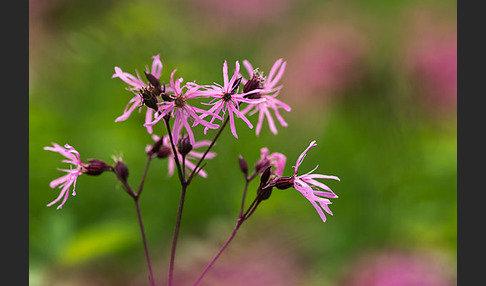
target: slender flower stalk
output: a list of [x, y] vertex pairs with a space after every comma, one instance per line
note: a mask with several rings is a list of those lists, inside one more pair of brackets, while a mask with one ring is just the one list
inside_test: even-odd
[[193, 285], [194, 286], [198, 285], [202, 279], [207, 273], [209, 270], [227, 247], [235, 237], [237, 232], [241, 226], [244, 221], [239, 219], [236, 225], [231, 234], [225, 243], [218, 252], [208, 265], [206, 267]]
[[[240, 165], [245, 166], [245, 184], [238, 218], [235, 227], [227, 240], [223, 245], [215, 256], [206, 267], [193, 285], [197, 285], [208, 272], [209, 270], [235, 237], [242, 224], [254, 213], [259, 204], [270, 196], [273, 187], [270, 182], [270, 176], [275, 176], [276, 172], [271, 171], [272, 167], [277, 168], [277, 172], [281, 173], [285, 165], [285, 161], [286, 159], [284, 155], [279, 153], [275, 153], [269, 154], [268, 148], [261, 148], [261, 157], [255, 166], [254, 172], [249, 177], [246, 171], [246, 163], [242, 163], [243, 160], [240, 156]], [[257, 195], [246, 211], [244, 211], [244, 206], [249, 182], [255, 178], [257, 174], [261, 174], [260, 185], [257, 192]]]
[[139, 225], [146, 258], [148, 268], [149, 272], [149, 279], [152, 286], [156, 285], [154, 278], [150, 257], [146, 237], [139, 201], [143, 188], [146, 177], [152, 158], [148, 157], [139, 187], [136, 193], [127, 181], [128, 175], [128, 169], [125, 164], [121, 158], [115, 158], [115, 166], [113, 169], [118, 179], [123, 185], [126, 191], [134, 201], [136, 209], [138, 221]]
[[169, 265], [168, 285], [172, 286], [174, 273], [175, 257], [180, 229], [185, 198], [188, 185], [191, 183], [194, 175], [198, 174], [204, 177], [206, 176], [206, 172], [200, 168], [201, 163], [207, 158], [209, 159], [215, 157], [215, 153], [209, 151], [214, 145], [228, 122], [228, 117], [219, 129], [213, 140], [208, 145], [206, 141], [199, 145], [197, 141], [195, 147], [207, 146], [207, 150], [202, 154], [198, 152], [194, 154], [192, 150], [187, 154], [187, 156], [191, 155], [199, 158], [199, 160], [193, 168], [192, 162], [189, 167], [192, 171], [186, 180], [186, 155], [182, 155], [176, 152], [176, 147], [174, 142], [171, 137], [170, 126], [167, 119], [166, 121], [166, 125], [168, 132], [169, 141], [172, 149], [178, 156], [173, 156], [173, 160], [168, 161], [175, 161], [179, 167], [181, 161], [183, 166], [179, 168], [180, 172], [181, 194], [179, 202], [171, 249], [171, 255]]

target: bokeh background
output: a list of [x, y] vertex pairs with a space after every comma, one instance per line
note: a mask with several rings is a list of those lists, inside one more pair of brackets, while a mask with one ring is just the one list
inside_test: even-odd
[[[238, 155], [242, 155], [252, 166], [258, 158], [262, 147], [285, 154], [288, 159], [284, 174], [290, 175], [296, 159], [313, 139], [319, 144], [309, 152], [301, 168], [303, 173], [319, 164], [318, 173], [340, 176], [342, 182], [326, 181], [339, 196], [330, 207], [334, 213], [324, 224], [309, 202], [294, 190], [276, 191], [242, 227], [236, 238], [200, 285], [457, 285], [457, 1], [392, 1], [238, 0], [130, 1], [29, 0], [29, 285], [148, 285], [147, 272], [134, 205], [111, 173], [78, 178], [76, 197], [70, 197], [62, 210], [46, 207], [59, 193], [49, 188], [49, 181], [60, 176], [61, 155], [42, 150], [53, 142], [73, 145], [84, 159], [97, 158], [111, 163], [113, 155], [122, 156], [130, 170], [129, 183], [138, 185], [146, 159], [144, 148], [153, 141], [143, 126], [144, 113], [134, 113], [127, 121], [114, 123], [132, 95], [121, 80], [111, 78], [115, 65], [130, 73], [144, 70], [153, 55], [159, 54], [164, 66], [161, 79], [167, 83], [173, 68], [185, 80], [205, 84], [222, 81], [222, 63], [227, 59], [231, 70], [235, 61], [247, 60], [267, 73], [278, 57], [287, 60], [287, 68], [281, 82], [284, 86], [278, 98], [292, 106], [292, 112], [281, 111], [289, 126], [274, 136], [265, 124], [259, 137], [242, 122], [237, 123], [238, 141], [226, 129], [213, 150], [219, 155], [207, 163], [208, 179], [198, 178], [191, 185], [186, 199], [176, 263], [176, 285], [191, 285], [229, 235], [236, 221], [244, 182], [238, 167]], [[157, 159], [151, 166], [140, 203], [157, 283], [165, 285], [170, 247], [179, 196], [178, 179], [167, 176], [167, 161]], [[205, 136], [196, 128], [198, 139], [212, 138], [214, 131]], [[156, 126], [155, 133], [164, 134], [163, 126]], [[254, 183], [250, 188], [250, 200], [256, 187]], [[249, 119], [256, 125], [256, 116]]]

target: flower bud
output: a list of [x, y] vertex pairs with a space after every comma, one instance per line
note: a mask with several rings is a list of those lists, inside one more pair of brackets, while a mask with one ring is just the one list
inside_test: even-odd
[[177, 148], [180, 154], [183, 156], [187, 155], [192, 149], [193, 147], [188, 136], [184, 136], [179, 139], [177, 144]]
[[255, 170], [257, 173], [261, 173], [265, 168], [269, 167], [271, 162], [266, 158], [259, 160], [255, 165]]
[[104, 161], [96, 159], [88, 159], [89, 164], [84, 168], [83, 173], [89, 175], [99, 175], [105, 171], [107, 170], [111, 170], [112, 168], [111, 166], [107, 165]]
[[262, 189], [263, 188], [258, 188], [257, 193], [260, 201], [268, 199], [271, 195], [273, 187], [274, 186], [269, 186]]
[[248, 174], [248, 165], [244, 158], [240, 155], [239, 156], [239, 166], [244, 175], [247, 176]]
[[284, 190], [293, 187], [294, 183], [294, 177], [279, 177], [276, 179], [274, 179], [274, 185], [279, 189]]
[[[263, 85], [263, 76], [261, 72], [260, 73], [258, 69], [255, 69], [253, 73], [252, 77], [246, 82], [243, 88], [243, 93], [251, 92], [252, 91], [257, 89], [261, 89]], [[261, 97], [261, 96], [259, 92], [255, 92], [244, 96], [246, 98], [253, 99], [257, 99]]]
[[153, 75], [152, 74], [145, 71], [144, 72], [146, 77], [150, 84], [156, 88], [156, 89], [161, 91], [162, 87], [160, 81]]
[[271, 173], [271, 166], [269, 166], [262, 172], [260, 180], [260, 186], [265, 186], [267, 183], [270, 177]]
[[158, 109], [158, 101], [157, 97], [159, 92], [153, 86], [150, 86], [146, 87], [142, 87], [139, 92], [139, 94], [142, 98], [142, 103], [148, 107], [155, 110], [156, 112]]
[[162, 146], [163, 142], [163, 138], [162, 136], [159, 140], [154, 143], [151, 149], [147, 151], [147, 155], [151, 157], [152, 156], [157, 153]]
[[128, 168], [124, 162], [123, 163], [122, 159], [117, 159], [115, 163], [114, 170], [118, 177], [122, 180], [126, 182], [127, 179], [129, 174]]
[[167, 158], [172, 152], [172, 150], [171, 148], [166, 146], [161, 146], [156, 153], [156, 156], [161, 159]]

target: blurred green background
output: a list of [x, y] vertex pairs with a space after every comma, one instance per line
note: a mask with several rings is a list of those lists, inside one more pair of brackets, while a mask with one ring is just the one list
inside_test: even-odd
[[[457, 247], [457, 1], [315, 1], [311, 0], [225, 1], [221, 0], [151, 1], [41, 1], [29, 0], [29, 47], [29, 272], [31, 285], [148, 285], [146, 265], [134, 205], [111, 173], [98, 176], [81, 176], [76, 185], [77, 195], [69, 198], [61, 211], [45, 205], [58, 196], [58, 190], [49, 188], [49, 182], [61, 175], [61, 155], [42, 150], [53, 142], [75, 146], [83, 159], [96, 158], [111, 163], [113, 155], [122, 156], [130, 171], [129, 182], [137, 187], [145, 164], [145, 146], [154, 142], [143, 126], [144, 113], [134, 112], [127, 121], [114, 123], [132, 95], [120, 79], [112, 79], [115, 65], [132, 74], [151, 64], [153, 55], [159, 54], [164, 65], [161, 80], [167, 82], [174, 68], [183, 80], [206, 84], [222, 81], [222, 63], [227, 60], [231, 71], [235, 62], [246, 59], [267, 73], [278, 58], [287, 60], [280, 99], [293, 107], [290, 113], [281, 111], [289, 127], [278, 126], [278, 136], [272, 135], [265, 122], [259, 137], [241, 121], [237, 122], [238, 141], [226, 129], [213, 150], [219, 155], [207, 163], [208, 179], [197, 178], [189, 188], [183, 218], [176, 264], [176, 281], [181, 285], [191, 285], [231, 232], [236, 220], [244, 182], [238, 167], [238, 154], [254, 165], [263, 146], [288, 156], [284, 175], [290, 175], [296, 159], [313, 139], [319, 145], [310, 151], [300, 169], [302, 174], [320, 164], [316, 173], [340, 176], [341, 182], [325, 181], [339, 197], [330, 207], [334, 214], [323, 224], [312, 205], [295, 190], [274, 191], [245, 225], [201, 285], [456, 285]], [[164, 286], [179, 194], [178, 179], [167, 177], [167, 161], [155, 160], [151, 166], [140, 203], [157, 283]], [[212, 130], [205, 136], [196, 128], [198, 140], [212, 138]], [[155, 133], [164, 135], [164, 126], [156, 126]], [[251, 184], [249, 201], [257, 185]], [[257, 117], [249, 118], [256, 125]]]

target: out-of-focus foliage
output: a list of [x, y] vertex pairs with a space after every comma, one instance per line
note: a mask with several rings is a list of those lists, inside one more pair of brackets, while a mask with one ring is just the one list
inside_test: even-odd
[[[42, 150], [53, 142], [72, 145], [80, 152], [82, 159], [95, 158], [110, 162], [113, 155], [122, 156], [130, 171], [129, 182], [137, 187], [145, 165], [145, 146], [154, 142], [143, 126], [144, 113], [134, 112], [127, 121], [115, 123], [132, 95], [121, 80], [111, 78], [117, 65], [129, 73], [145, 70], [153, 55], [160, 54], [163, 65], [162, 78], [167, 84], [171, 72], [177, 67], [177, 75], [200, 84], [222, 83], [222, 63], [227, 59], [231, 70], [235, 61], [246, 59], [267, 73], [276, 59], [284, 58], [287, 62], [280, 99], [293, 107], [290, 113], [281, 111], [289, 127], [278, 127], [278, 136], [272, 135], [265, 122], [259, 137], [242, 122], [237, 122], [238, 141], [226, 130], [213, 149], [218, 155], [207, 163], [208, 179], [196, 178], [189, 188], [184, 211], [175, 271], [181, 285], [190, 285], [229, 235], [236, 220], [244, 182], [238, 167], [238, 155], [242, 155], [252, 166], [260, 156], [260, 148], [265, 147], [288, 156], [284, 175], [291, 175], [296, 159], [312, 140], [318, 141], [300, 168], [302, 175], [319, 164], [318, 173], [339, 176], [342, 182], [325, 181], [339, 196], [330, 207], [334, 214], [324, 224], [311, 205], [295, 190], [275, 190], [245, 225], [207, 277], [209, 285], [235, 285], [240, 280], [257, 285], [350, 285], [369, 271], [380, 272], [381, 281], [418, 274], [414, 265], [425, 255], [444, 267], [430, 269], [430, 285], [454, 285], [456, 276], [457, 224], [457, 129], [456, 122], [457, 82], [456, 1], [314, 1], [279, 0], [257, 1], [190, 0], [184, 1], [30, 1], [29, 132], [29, 264], [31, 285], [144, 285], [149, 282], [134, 205], [112, 173], [80, 177], [76, 186], [77, 196], [69, 198], [62, 210], [46, 207], [59, 193], [49, 187], [49, 181], [60, 176], [61, 156]], [[163, 282], [167, 274], [170, 246], [179, 197], [179, 185], [176, 177], [167, 178], [167, 161], [155, 160], [151, 165], [140, 202], [157, 281]], [[211, 129], [205, 137], [197, 126], [197, 140], [213, 138], [215, 131]], [[388, 257], [400, 266], [393, 268], [381, 258]], [[163, 125], [154, 128], [156, 134], [165, 134]], [[257, 188], [250, 184], [249, 201]], [[256, 125], [257, 117], [249, 118]]]

